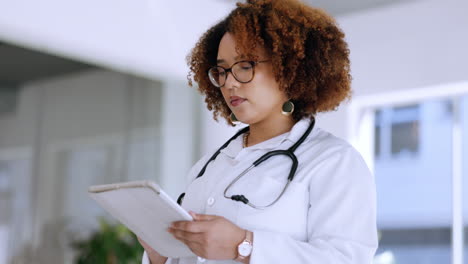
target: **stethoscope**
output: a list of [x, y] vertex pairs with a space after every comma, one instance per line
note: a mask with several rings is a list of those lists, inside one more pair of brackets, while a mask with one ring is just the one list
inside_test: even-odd
[[[277, 202], [283, 195], [288, 187], [290, 183], [293, 179], [298, 166], [298, 160], [294, 152], [303, 142], [308, 136], [312, 130], [315, 124], [315, 119], [316, 118], [312, 117], [310, 125], [304, 133], [296, 143], [286, 150], [274, 150], [266, 153], [252, 163], [252, 165], [250, 166], [241, 173], [225, 188], [224, 193], [224, 197], [231, 200], [241, 202], [253, 208], [258, 209], [264, 209], [271, 206]], [[243, 195], [234, 195], [228, 196], [227, 194], [229, 189], [241, 178], [247, 173], [251, 170], [270, 158], [278, 155], [282, 155], [286, 156], [290, 158], [292, 162], [291, 168], [287, 180], [287, 182], [281, 192], [275, 200], [267, 205], [259, 206], [253, 204]], [[235, 139], [240, 135], [249, 131], [249, 127], [246, 127], [240, 130], [217, 150], [210, 158], [206, 163], [198, 174], [196, 179], [201, 177], [205, 172], [207, 167], [210, 162], [215, 160], [222, 150], [228, 146], [231, 141]], [[176, 201], [180, 206], [186, 193], [182, 193]]]

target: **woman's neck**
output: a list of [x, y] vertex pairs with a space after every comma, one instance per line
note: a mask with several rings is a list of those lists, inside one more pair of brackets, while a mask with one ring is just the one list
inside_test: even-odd
[[252, 146], [282, 134], [287, 132], [291, 130], [295, 123], [295, 122], [291, 116], [280, 116], [282, 117], [267, 119], [269, 120], [263, 120], [259, 122], [254, 124], [250, 124], [250, 129], [247, 142], [247, 146]]

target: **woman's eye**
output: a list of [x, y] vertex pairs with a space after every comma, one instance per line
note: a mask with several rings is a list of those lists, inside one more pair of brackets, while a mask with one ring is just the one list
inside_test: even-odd
[[244, 64], [238, 65], [240, 66], [239, 68], [244, 71], [248, 71], [252, 69], [252, 65], [251, 65], [247, 63], [242, 63]]

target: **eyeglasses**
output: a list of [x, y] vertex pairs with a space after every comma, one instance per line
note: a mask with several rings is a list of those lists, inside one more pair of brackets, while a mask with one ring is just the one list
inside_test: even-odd
[[220, 66], [214, 66], [208, 70], [208, 75], [211, 82], [214, 86], [220, 88], [224, 86], [227, 78], [227, 72], [231, 72], [234, 78], [241, 83], [247, 83], [251, 81], [254, 77], [255, 73], [255, 66], [259, 63], [267, 62], [269, 60], [265, 60], [261, 61], [239, 61], [235, 63], [229, 68], [227, 69]]

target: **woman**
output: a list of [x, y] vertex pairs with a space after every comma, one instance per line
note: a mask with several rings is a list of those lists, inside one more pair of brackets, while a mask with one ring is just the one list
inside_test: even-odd
[[[192, 76], [205, 96], [208, 109], [214, 111], [214, 118], [221, 116], [231, 124], [239, 121], [249, 125], [248, 129], [243, 129], [215, 155], [210, 152], [194, 165], [189, 174], [189, 180], [182, 206], [190, 211], [195, 221], [174, 222], [168, 232], [187, 245], [199, 258], [167, 259], [141, 241], [146, 251], [143, 263], [229, 263], [284, 263], [359, 264], [371, 263], [377, 246], [375, 210], [375, 187], [373, 178], [360, 154], [346, 142], [315, 126], [315, 113], [333, 110], [344, 100], [350, 97], [349, 53], [343, 34], [332, 18], [323, 12], [293, 0], [250, 0], [234, 9], [228, 17], [207, 31], [192, 51], [189, 61]], [[293, 164], [294, 157], [277, 154], [244, 173], [259, 157], [271, 151], [289, 149], [297, 158], [297, 169]]]

